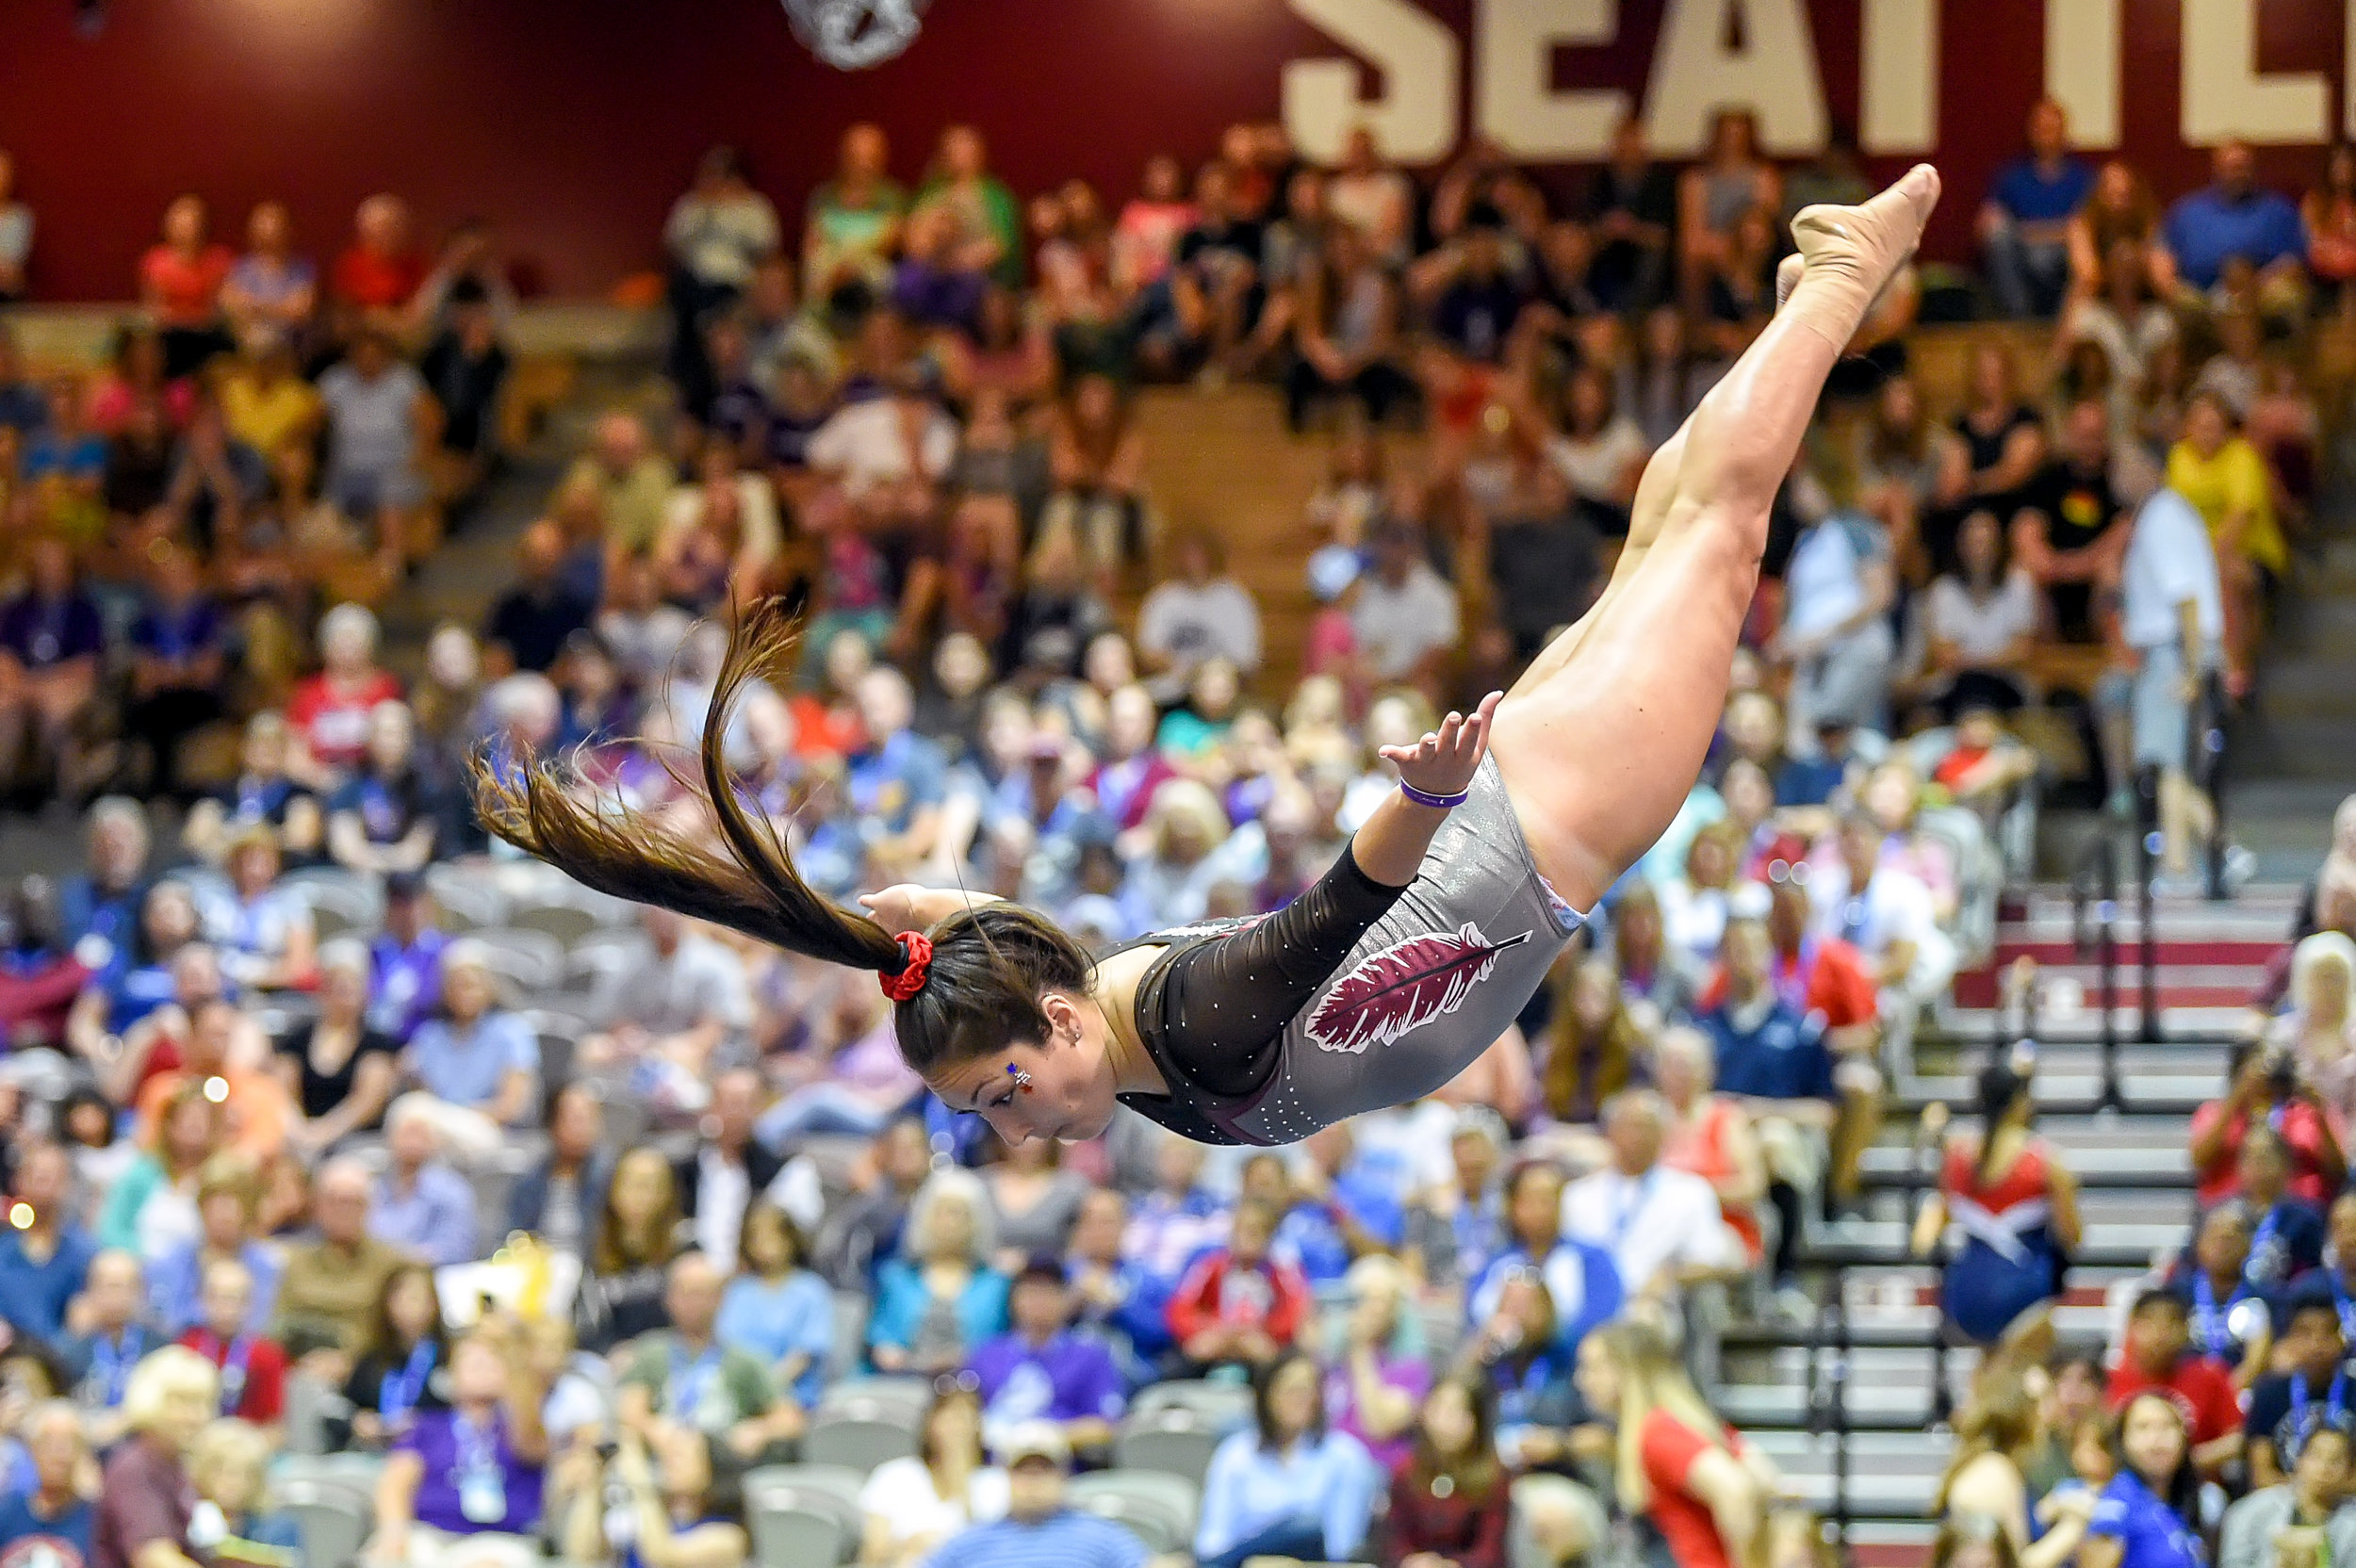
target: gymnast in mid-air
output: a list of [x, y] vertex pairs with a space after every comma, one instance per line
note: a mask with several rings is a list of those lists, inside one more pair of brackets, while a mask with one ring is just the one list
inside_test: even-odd
[[1936, 172], [1921, 165], [1861, 206], [1808, 208], [1795, 217], [1774, 319], [1644, 468], [1624, 552], [1595, 607], [1546, 647], [1516, 683], [1408, 746], [1383, 747], [1400, 780], [1318, 883], [1276, 913], [1161, 931], [1093, 957], [1037, 911], [961, 891], [898, 886], [861, 898], [866, 915], [840, 910], [802, 881], [777, 827], [743, 806], [721, 756], [733, 696], [787, 653], [796, 628], [774, 603], [753, 606], [736, 627], [701, 736], [701, 764], [717, 845], [592, 796], [546, 761], [477, 766], [476, 792], [492, 830], [593, 888], [723, 924], [795, 953], [879, 973], [904, 1056], [949, 1109], [979, 1113], [1006, 1140], [1095, 1137], [1121, 1103], [1203, 1143], [1289, 1144], [1348, 1117], [1428, 1096], [1470, 1066], [1519, 1013], [1582, 918], [1669, 825], [1697, 776], [1720, 717], [1739, 632], [1752, 599], [1773, 500], [1793, 460], [1826, 378], [1913, 252], [1940, 188]]

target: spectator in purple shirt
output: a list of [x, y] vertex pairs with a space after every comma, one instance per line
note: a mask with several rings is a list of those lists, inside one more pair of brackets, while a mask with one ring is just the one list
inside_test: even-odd
[[1126, 1391], [1108, 1347], [1071, 1331], [1074, 1304], [1061, 1263], [1051, 1256], [1033, 1257], [1012, 1282], [1010, 1308], [1012, 1329], [983, 1343], [973, 1354], [969, 1370], [976, 1377], [984, 1405], [985, 1429], [994, 1444], [1022, 1424], [1043, 1420], [1055, 1422], [1075, 1451], [1108, 1450], [1115, 1424], [1126, 1410]]
[[405, 1045], [416, 1031], [440, 1006], [442, 954], [450, 938], [434, 925], [432, 902], [417, 873], [395, 873], [385, 876], [384, 928], [371, 944], [372, 975], [367, 1020], [369, 1028]]
[[36, 539], [28, 552], [28, 587], [0, 608], [0, 789], [14, 785], [33, 766], [43, 783], [55, 783], [72, 758], [74, 734], [95, 695], [105, 629], [95, 604], [77, 583], [72, 555], [60, 539]]
[[187, 550], [167, 544], [151, 553], [151, 582], [147, 602], [134, 624], [130, 704], [125, 716], [128, 732], [147, 739], [153, 754], [152, 786], [155, 792], [180, 795], [179, 752], [188, 736], [223, 716], [221, 688], [225, 664], [224, 628], [216, 606], [204, 590], [197, 562]]
[[2069, 154], [2067, 112], [2059, 103], [2049, 98], [2032, 106], [2027, 122], [2028, 153], [2001, 169], [1978, 215], [1977, 227], [1989, 280], [2006, 317], [2052, 317], [2059, 307], [2070, 280], [2069, 225], [2092, 192], [2093, 171]]
[[548, 1446], [540, 1413], [546, 1392], [530, 1360], [499, 1331], [486, 1327], [458, 1343], [450, 1355], [448, 1410], [421, 1411], [408, 1431], [397, 1442], [376, 1486], [376, 1533], [370, 1561], [418, 1568], [465, 1560], [504, 1561], [512, 1541], [515, 1562], [538, 1561], [542, 1554], [534, 1533], [539, 1526]]

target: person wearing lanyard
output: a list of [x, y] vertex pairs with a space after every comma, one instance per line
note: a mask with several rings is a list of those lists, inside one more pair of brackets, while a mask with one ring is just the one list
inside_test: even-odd
[[393, 1269], [379, 1295], [369, 1337], [344, 1387], [344, 1396], [353, 1408], [352, 1429], [355, 1445], [379, 1449], [402, 1432], [420, 1411], [448, 1408], [437, 1384], [448, 1364], [448, 1350], [432, 1268], [412, 1261]]
[[1740, 1272], [1748, 1266], [1741, 1242], [1725, 1224], [1715, 1191], [1701, 1177], [1660, 1164], [1668, 1114], [1657, 1092], [1636, 1088], [1615, 1095], [1604, 1108], [1605, 1132], [1612, 1152], [1612, 1165], [1568, 1186], [1561, 1209], [1563, 1235], [1604, 1248], [1611, 1255], [1622, 1283], [1628, 1293], [1674, 1304], [1686, 1284]]
[[2303, 1445], [2287, 1481], [2257, 1490], [2232, 1506], [2224, 1515], [2217, 1568], [2270, 1568], [2279, 1561], [2277, 1544], [2285, 1529], [2312, 1530], [2322, 1537], [2324, 1550], [2317, 1568], [2356, 1561], [2356, 1511], [2343, 1508], [2351, 1474], [2351, 1437], [2345, 1425], [2317, 1425]]
[[167, 1342], [141, 1319], [146, 1303], [143, 1274], [136, 1255], [121, 1249], [99, 1252], [90, 1266], [81, 1298], [69, 1314], [71, 1331], [57, 1346], [74, 1382], [71, 1396], [84, 1412], [93, 1443], [106, 1447], [120, 1434], [120, 1411], [132, 1369], [145, 1353]]
[[503, 1325], [490, 1325], [452, 1347], [449, 1371], [450, 1409], [421, 1413], [395, 1445], [376, 1489], [376, 1532], [366, 1560], [387, 1567], [435, 1568], [452, 1561], [525, 1565], [542, 1560], [535, 1532], [540, 1522], [548, 1443], [539, 1416], [547, 1390], [519, 1348], [511, 1346]]
[[2200, 1488], [2184, 1418], [2174, 1402], [2162, 1392], [2142, 1392], [2129, 1400], [2121, 1411], [2114, 1450], [2119, 1471], [2099, 1496], [2078, 1560], [2081, 1568], [2204, 1568], [2204, 1553], [2190, 1520]]
[[2241, 1200], [2256, 1221], [2245, 1274], [2250, 1283], [2260, 1291], [2280, 1292], [2320, 1266], [2325, 1241], [2323, 1217], [2315, 1206], [2289, 1194], [2290, 1152], [2282, 1135], [2270, 1126], [2252, 1127], [2245, 1136], [2237, 1163]]
[[2266, 1295], [2252, 1287], [2245, 1277], [2251, 1250], [2253, 1226], [2249, 1211], [2237, 1201], [2218, 1205], [2201, 1218], [2189, 1260], [2180, 1260], [2170, 1282], [2188, 1295], [2192, 1304], [2192, 1348], [2200, 1354], [2213, 1358], [2231, 1370], [2235, 1388], [2246, 1390], [2266, 1365], [2271, 1341], [2272, 1306]]
[[712, 1458], [704, 1434], [684, 1429], [666, 1431], [652, 1451], [636, 1431], [622, 1429], [602, 1486], [575, 1495], [561, 1540], [575, 1561], [614, 1561], [618, 1568], [691, 1568], [746, 1562], [751, 1545], [744, 1528], [712, 1505]]
[[2328, 1247], [2323, 1265], [2310, 1280], [2320, 1280], [2338, 1307], [2343, 1337], [2350, 1346], [2356, 1346], [2356, 1191], [2349, 1191], [2333, 1200], [2327, 1217]]
[[284, 1381], [288, 1364], [283, 1348], [272, 1340], [246, 1331], [253, 1288], [251, 1273], [236, 1260], [221, 1260], [206, 1267], [202, 1293], [203, 1321], [181, 1337], [180, 1344], [201, 1354], [218, 1369], [220, 1380], [220, 1413], [268, 1427], [279, 1421], [284, 1406]]
[[616, 1396], [617, 1421], [652, 1440], [661, 1427], [677, 1426], [702, 1431], [716, 1443], [725, 1442], [740, 1461], [751, 1462], [773, 1446], [790, 1442], [800, 1434], [802, 1412], [791, 1399], [778, 1397], [766, 1367], [747, 1352], [724, 1347], [714, 1336], [723, 1282], [716, 1266], [699, 1251], [688, 1251], [669, 1264], [663, 1300], [672, 1328], [643, 1335]]
[[2248, 1461], [2252, 1487], [2273, 1486], [2286, 1478], [2307, 1439], [2321, 1426], [2348, 1429], [2353, 1406], [2337, 1304], [2329, 1293], [2302, 1286], [2288, 1309], [2287, 1323], [2274, 1360], [2284, 1371], [2259, 1379], [2250, 1390], [2245, 1425]]

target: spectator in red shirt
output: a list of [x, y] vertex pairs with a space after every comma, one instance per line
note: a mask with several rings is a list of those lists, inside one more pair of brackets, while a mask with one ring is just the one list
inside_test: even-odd
[[2190, 1306], [2184, 1296], [2158, 1288], [2139, 1296], [2131, 1310], [2120, 1360], [2112, 1372], [2106, 1393], [2106, 1405], [2118, 1413], [2140, 1393], [2156, 1392], [2165, 1396], [2184, 1414], [2190, 1429], [2194, 1462], [2203, 1474], [2213, 1477], [2240, 1455], [2243, 1442], [2242, 1418], [2238, 1396], [2225, 1368], [2210, 1358], [2190, 1354]]
[[220, 1373], [220, 1415], [234, 1416], [265, 1428], [273, 1427], [282, 1415], [287, 1363], [285, 1351], [274, 1340], [247, 1331], [254, 1282], [245, 1265], [226, 1258], [213, 1263], [205, 1268], [201, 1297], [203, 1322], [185, 1332], [179, 1343], [205, 1358]]
[[341, 318], [337, 326], [345, 333], [365, 325], [399, 334], [406, 325], [405, 310], [426, 276], [427, 262], [411, 238], [409, 208], [398, 196], [381, 193], [363, 200], [355, 214], [355, 242], [336, 257], [330, 275], [330, 299]]
[[138, 268], [141, 305], [159, 328], [165, 353], [165, 376], [174, 380], [196, 371], [211, 357], [235, 348], [222, 324], [221, 293], [235, 260], [227, 246], [208, 241], [208, 213], [203, 199], [183, 194], [169, 204], [162, 219], [162, 239], [144, 253]]
[[1644, 1512], [1659, 1530], [1677, 1568], [1727, 1568], [1759, 1560], [1766, 1511], [1780, 1483], [1772, 1464], [1706, 1404], [1661, 1331], [1646, 1323], [1626, 1317], [1590, 1333], [1581, 1341], [1575, 1380], [1590, 1410], [1611, 1419], [1616, 1427], [1615, 1478], [1619, 1503], [1629, 1513]]
[[1225, 1364], [1264, 1366], [1293, 1343], [1308, 1314], [1310, 1286], [1295, 1267], [1270, 1259], [1268, 1250], [1278, 1217], [1268, 1205], [1247, 1200], [1235, 1208], [1229, 1246], [1204, 1253], [1186, 1270], [1171, 1298], [1166, 1315], [1174, 1341], [1188, 1360], [1204, 1367]]
[[370, 730], [370, 713], [379, 703], [401, 697], [401, 682], [375, 663], [379, 626], [374, 615], [361, 605], [342, 604], [330, 611], [320, 621], [319, 639], [324, 669], [297, 686], [287, 705], [286, 720], [303, 746], [300, 759], [290, 759], [288, 772], [312, 789], [335, 788], [362, 760]]
[[2346, 1160], [2320, 1100], [2299, 1072], [2295, 1056], [2284, 1048], [2247, 1040], [2236, 1046], [2229, 1067], [2229, 1093], [2197, 1108], [2190, 1124], [2190, 1148], [2198, 1203], [2205, 1208], [2238, 1193], [2237, 1166], [2243, 1142], [2252, 1123], [2262, 1119], [2274, 1127], [2288, 1152], [2292, 1172], [2285, 1190], [2295, 1200], [2321, 1207], [2340, 1188], [2347, 1177]]

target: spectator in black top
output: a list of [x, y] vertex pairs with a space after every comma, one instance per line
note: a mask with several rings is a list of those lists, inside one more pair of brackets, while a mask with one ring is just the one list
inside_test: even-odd
[[275, 1041], [275, 1070], [301, 1108], [302, 1121], [288, 1131], [291, 1143], [315, 1157], [355, 1133], [370, 1131], [379, 1126], [396, 1084], [398, 1044], [368, 1024], [366, 1013], [372, 965], [367, 947], [355, 939], [326, 942], [319, 952], [319, 1016]]
[[441, 825], [438, 818], [442, 801], [416, 760], [415, 723], [407, 707], [395, 698], [378, 703], [370, 711], [367, 749], [360, 773], [335, 793], [329, 803], [328, 843], [334, 859], [350, 870], [381, 874], [420, 870], [432, 860]]
[[567, 638], [589, 625], [595, 607], [576, 598], [561, 579], [565, 548], [564, 536], [556, 523], [543, 518], [526, 529], [516, 547], [517, 583], [496, 602], [484, 629], [486, 664], [494, 678], [520, 670], [544, 674], [554, 664]]
[[2040, 587], [2050, 606], [2054, 634], [2070, 643], [2091, 643], [2101, 639], [2092, 612], [2096, 585], [2119, 567], [2131, 531], [2117, 526], [2124, 508], [2111, 482], [2111, 452], [2106, 412], [2101, 402], [2087, 399], [2071, 405], [2063, 417], [2056, 451], [2019, 493], [2010, 536], [2015, 563]]
[[1214, 362], [1232, 367], [1235, 352], [1253, 317], [1265, 286], [1258, 273], [1263, 227], [1244, 216], [1234, 174], [1224, 163], [1206, 164], [1196, 179], [1196, 204], [1203, 217], [1178, 242], [1171, 277], [1172, 295], [1180, 321], [1187, 326], [1186, 351], [1208, 354]]
[[752, 1136], [759, 1109], [761, 1080], [750, 1068], [721, 1071], [712, 1081], [711, 1101], [696, 1151], [674, 1161], [673, 1176], [681, 1216], [692, 1224], [697, 1243], [713, 1258], [731, 1257], [745, 1210], [753, 1200], [768, 1193], [786, 1162]]
[[222, 716], [221, 690], [225, 660], [224, 629], [215, 606], [204, 590], [196, 561], [178, 546], [161, 541], [150, 553], [150, 593], [132, 631], [131, 701], [125, 715], [128, 732], [148, 742], [153, 760], [150, 781], [155, 792], [177, 795], [181, 790], [178, 764], [180, 746], [190, 734]]
[[107, 440], [102, 492], [107, 511], [117, 519], [140, 520], [164, 503], [170, 492], [177, 452], [162, 402], [151, 396], [136, 396], [130, 403], [120, 429]]
[[473, 278], [463, 278], [451, 286], [445, 302], [446, 322], [428, 347], [419, 364], [420, 375], [445, 416], [439, 432], [439, 456], [456, 470], [446, 480], [450, 493], [461, 498], [471, 495], [487, 474], [498, 447], [498, 400], [510, 368], [510, 356], [499, 338], [498, 319], [488, 292]]
[[266, 458], [253, 448], [230, 435], [218, 402], [207, 395], [196, 402], [163, 499], [178, 526], [188, 531], [202, 550], [217, 553], [239, 539], [244, 517], [270, 494], [271, 478]]
[[1610, 160], [1597, 171], [1588, 189], [1585, 215], [1595, 250], [1587, 283], [1605, 308], [1617, 312], [1648, 308], [1662, 299], [1667, 279], [1670, 243], [1677, 215], [1677, 193], [1674, 172], [1650, 158], [1640, 116], [1632, 112], [1623, 119], [1613, 135]]
[[2328, 1285], [2311, 1289], [2301, 1287], [2286, 1304], [2286, 1323], [2271, 1364], [2282, 1369], [2258, 1379], [2249, 1392], [2244, 1429], [2250, 1483], [2254, 1489], [2276, 1485], [2287, 1478], [2308, 1436], [2321, 1424], [2348, 1429], [2351, 1381], [2347, 1363], [2348, 1352], [2336, 1302]]
[[873, 1152], [863, 1158], [874, 1162], [854, 1196], [829, 1215], [813, 1249], [815, 1266], [835, 1289], [874, 1293], [878, 1266], [898, 1252], [912, 1199], [929, 1173], [933, 1151], [923, 1120], [911, 1116], [895, 1121], [876, 1139]]
[[[1966, 407], [1954, 421], [1959, 443], [1949, 449], [1939, 484], [1939, 500], [1949, 506], [1976, 501], [1996, 508], [2002, 515], [2015, 493], [2036, 474], [2048, 453], [2041, 422], [2035, 411], [2017, 396], [2013, 358], [2004, 344], [1984, 340], [1973, 350]], [[1930, 541], [1935, 569], [1943, 568], [1950, 561], [1938, 541]], [[1946, 531], [1944, 543], [1952, 544], [1952, 527]]]
[[1504, 216], [1486, 203], [1475, 205], [1467, 215], [1464, 236], [1453, 248], [1431, 257], [1432, 267], [1418, 269], [1420, 288], [1431, 299], [1430, 326], [1443, 348], [1460, 360], [1492, 367], [1502, 364], [1529, 296], [1526, 288], [1507, 269]]
[[342, 1391], [352, 1409], [350, 1431], [355, 1446], [378, 1452], [406, 1432], [417, 1413], [447, 1410], [449, 1340], [440, 1310], [433, 1269], [423, 1263], [412, 1262], [396, 1266], [385, 1278], [379, 1294], [369, 1335]]
[[62, 539], [36, 538], [27, 552], [28, 586], [0, 609], [0, 789], [16, 784], [30, 766], [47, 780], [57, 777], [70, 759], [73, 736], [94, 697], [105, 630], [96, 605], [77, 582], [73, 555]]

